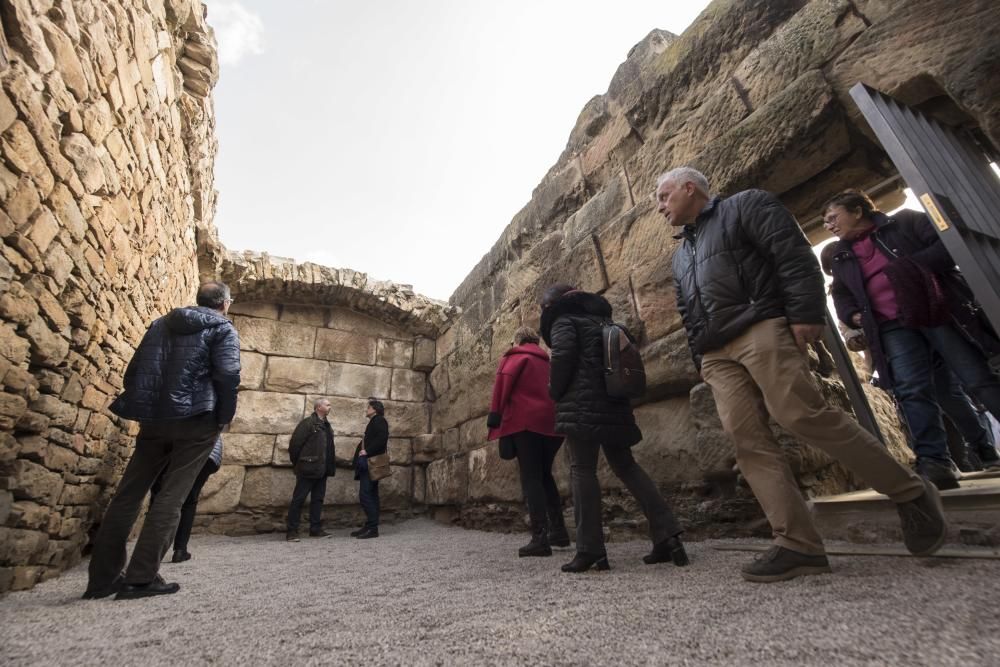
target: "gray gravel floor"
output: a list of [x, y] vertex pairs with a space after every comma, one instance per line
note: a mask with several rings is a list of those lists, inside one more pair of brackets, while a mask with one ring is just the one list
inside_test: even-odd
[[196, 535], [190, 547], [195, 558], [183, 564], [164, 563], [161, 573], [183, 585], [179, 594], [136, 601], [80, 601], [86, 580], [85, 564], [32, 590], [0, 597], [0, 663], [18, 665], [244, 663], [450, 665], [454, 664], [903, 665], [1000, 665], [1000, 635], [997, 631], [1000, 561], [841, 556], [832, 558], [835, 574], [770, 585], [746, 584], [737, 569], [752, 553], [715, 551], [706, 543], [690, 543], [691, 567], [646, 566], [639, 559], [649, 546], [641, 542], [609, 544], [611, 572], [565, 575], [558, 569], [573, 553], [563, 549], [552, 558], [518, 559], [515, 552], [525, 536], [475, 532], [418, 520], [385, 528], [378, 540], [357, 541], [338, 530], [333, 537], [288, 544], [278, 535], [238, 538]]

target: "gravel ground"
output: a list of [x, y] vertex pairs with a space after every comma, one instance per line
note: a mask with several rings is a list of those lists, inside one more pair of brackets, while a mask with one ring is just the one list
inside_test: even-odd
[[470, 531], [419, 520], [385, 528], [378, 540], [357, 541], [338, 530], [333, 537], [288, 544], [278, 534], [244, 538], [196, 535], [190, 547], [195, 558], [180, 565], [165, 563], [160, 573], [183, 586], [179, 594], [134, 601], [80, 600], [86, 580], [86, 563], [32, 590], [0, 597], [0, 662], [7, 664], [238, 664], [302, 663], [430, 665], [478, 664], [879, 665], [997, 665], [1000, 661], [1000, 636], [997, 632], [999, 561], [845, 556], [831, 558], [835, 574], [770, 585], [743, 583], [737, 569], [752, 553], [716, 551], [707, 543], [690, 543], [691, 567], [646, 566], [639, 559], [649, 545], [639, 542], [609, 544], [611, 572], [567, 575], [558, 570], [573, 552], [559, 549], [553, 558], [517, 559], [516, 550], [526, 537]]

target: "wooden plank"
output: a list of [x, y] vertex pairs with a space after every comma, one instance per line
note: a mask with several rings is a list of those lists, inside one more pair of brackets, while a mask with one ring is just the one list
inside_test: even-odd
[[[826, 549], [827, 555], [914, 557], [902, 546], [864, 545], [828, 545]], [[989, 548], [979, 547], [975, 548], [942, 548], [931, 557], [969, 559], [1000, 559], [1000, 550]], [[710, 545], [713, 549], [721, 551], [735, 551], [762, 552], [772, 547], [773, 543], [714, 543]]]

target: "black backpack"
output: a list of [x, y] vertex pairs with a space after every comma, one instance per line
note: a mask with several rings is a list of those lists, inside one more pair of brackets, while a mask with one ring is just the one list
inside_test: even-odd
[[614, 322], [605, 322], [602, 328], [602, 345], [606, 390], [607, 395], [612, 398], [629, 399], [641, 397], [646, 391], [646, 374], [638, 346], [627, 328]]

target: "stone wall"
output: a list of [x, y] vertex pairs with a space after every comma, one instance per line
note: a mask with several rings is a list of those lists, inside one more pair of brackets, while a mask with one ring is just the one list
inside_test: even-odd
[[[607, 93], [592, 99], [584, 108], [563, 153], [504, 232], [449, 300], [463, 313], [437, 341], [438, 364], [429, 377], [434, 392], [432, 461], [427, 471], [428, 501], [442, 507], [441, 515], [477, 525], [487, 522], [491, 503], [496, 514], [519, 499], [515, 470], [484, 442], [484, 425], [496, 363], [518, 325], [538, 326], [537, 297], [546, 285], [564, 281], [603, 295], [614, 305], [616, 316], [641, 337], [650, 390], [635, 412], [646, 439], [634, 452], [663, 488], [674, 493], [688, 527], [704, 526], [709, 532], [730, 527], [735, 516], [747, 517], [747, 492], [732, 470], [732, 449], [721, 431], [711, 395], [692, 366], [674, 301], [670, 264], [677, 242], [651, 201], [656, 176], [670, 167], [689, 164], [707, 173], [715, 189], [724, 194], [755, 186], [777, 193], [816, 242], [825, 234], [819, 224], [819, 207], [827, 196], [846, 187], [864, 187], [888, 204], [898, 202], [902, 182], [849, 98], [848, 89], [860, 79], [952, 124], [978, 129], [984, 140], [1000, 145], [1000, 87], [997, 33], [982, 27], [1000, 25], [1000, 5], [994, 2], [799, 0], [764, 2], [717, 0], [679, 37], [655, 30], [633, 49], [612, 80]], [[839, 491], [853, 482], [843, 469], [781, 435], [804, 490], [811, 495]], [[889, 402], [876, 391], [871, 393], [895, 454], [907, 457]], [[636, 518], [605, 469], [601, 479], [610, 487], [608, 517]], [[829, 374], [817, 376], [831, 400], [846, 404], [842, 387]]]
[[172, 307], [192, 301], [197, 284], [196, 237], [210, 226], [215, 194], [212, 188], [212, 161], [216, 150], [210, 92], [218, 71], [212, 36], [200, 2], [185, 0], [137, 2], [81, 0], [5, 0], [0, 5], [0, 202], [0, 572], [0, 591], [27, 588], [77, 562], [129, 453], [136, 425], [118, 420], [105, 409], [119, 389], [124, 369], [149, 322]]
[[234, 534], [282, 529], [295, 480], [287, 454], [289, 438], [300, 419], [312, 412], [315, 399], [325, 397], [333, 403], [329, 419], [334, 427], [339, 472], [328, 482], [324, 518], [326, 525], [348, 525], [359, 519], [358, 487], [349, 464], [367, 422], [364, 416], [367, 396], [375, 396], [384, 402], [391, 435], [389, 448], [394, 474], [382, 484], [383, 507], [392, 515], [406, 516], [424, 506], [424, 456], [420, 447], [430, 430], [428, 373], [435, 366], [435, 335], [454, 310], [395, 284], [368, 280], [363, 274], [252, 254], [224, 254], [219, 274], [231, 285], [235, 301], [230, 311], [241, 339], [242, 382], [237, 411], [229, 432], [225, 434], [223, 467], [207, 481], [198, 509], [198, 524], [212, 531]]

